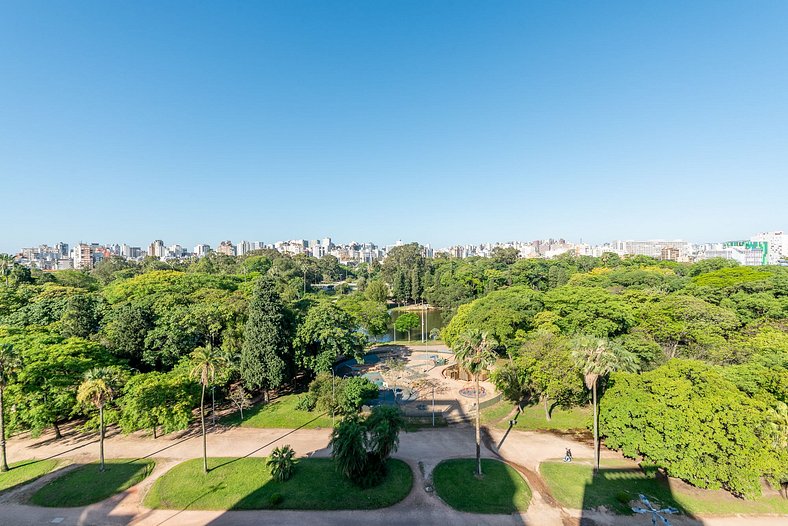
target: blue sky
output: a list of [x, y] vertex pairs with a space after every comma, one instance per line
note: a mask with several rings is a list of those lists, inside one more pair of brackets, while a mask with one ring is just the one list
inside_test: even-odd
[[56, 241], [114, 241], [145, 245], [154, 239], [180, 243], [332, 237], [390, 243], [399, 238], [435, 244], [552, 237], [599, 242], [619, 238], [713, 240], [747, 237], [756, 231], [788, 228], [788, 7], [785, 1], [642, 2], [442, 1], [283, 1], [273, 2], [12, 1], [0, 3], [0, 192], [4, 213], [0, 251]]

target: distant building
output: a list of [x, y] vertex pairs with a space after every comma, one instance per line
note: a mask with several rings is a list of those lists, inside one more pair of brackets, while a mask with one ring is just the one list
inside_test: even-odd
[[222, 241], [219, 246], [217, 250], [218, 253], [223, 254], [229, 256], [236, 256], [236, 248], [231, 241], [227, 241]]
[[194, 252], [195, 256], [199, 257], [203, 257], [210, 253], [212, 249], [211, 249], [210, 245], [206, 244], [199, 244], [194, 247]]
[[[644, 255], [658, 259], [662, 259], [663, 249], [672, 249], [678, 252], [675, 261], [688, 261], [691, 248], [689, 243], [684, 241], [665, 241], [661, 240], [643, 241], [626, 240], [614, 242], [615, 252], [621, 255]], [[676, 254], [670, 250], [669, 254]]]
[[93, 260], [90, 245], [80, 243], [74, 247], [72, 252], [73, 268], [76, 269], [86, 269], [88, 270], [93, 268]]
[[155, 240], [149, 245], [147, 255], [153, 257], [160, 259], [164, 258], [166, 254], [164, 242], [161, 240]]
[[766, 264], [773, 265], [778, 264], [782, 258], [788, 258], [788, 235], [782, 231], [774, 231], [772, 232], [766, 232], [757, 234], [751, 237], [750, 241], [766, 243]]

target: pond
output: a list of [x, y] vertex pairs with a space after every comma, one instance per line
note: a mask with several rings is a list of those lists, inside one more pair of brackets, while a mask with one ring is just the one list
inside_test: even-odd
[[[395, 335], [394, 323], [399, 316], [409, 311], [403, 308], [394, 308], [389, 311], [390, 319], [389, 330], [387, 334], [377, 337], [374, 341], [381, 342], [388, 342], [396, 340], [407, 340], [408, 336], [407, 332], [402, 333], [398, 332]], [[426, 332], [428, 336], [431, 330], [435, 328], [439, 329], [443, 328], [445, 324], [442, 315], [442, 310], [438, 308], [431, 308], [426, 311]], [[411, 331], [411, 341], [420, 341], [421, 329], [422, 328], [418, 327]], [[423, 311], [419, 310], [412, 311], [421, 317]]]

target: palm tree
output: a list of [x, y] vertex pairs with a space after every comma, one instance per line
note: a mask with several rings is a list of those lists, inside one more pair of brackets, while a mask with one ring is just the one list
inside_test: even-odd
[[0, 457], [0, 472], [5, 472], [9, 470], [6, 457], [6, 444], [5, 433], [4, 410], [3, 400], [4, 390], [8, 381], [9, 375], [19, 369], [21, 365], [21, 357], [12, 344], [5, 343], [0, 345]]
[[460, 335], [454, 346], [454, 353], [458, 364], [474, 376], [476, 395], [476, 416], [475, 420], [476, 436], [476, 446], [477, 476], [482, 476], [482, 471], [480, 453], [480, 441], [479, 378], [482, 371], [489, 368], [495, 363], [497, 356], [495, 349], [498, 345], [497, 341], [486, 333], [479, 330], [470, 330]]
[[105, 472], [104, 451], [104, 439], [105, 435], [104, 414], [105, 405], [113, 399], [121, 382], [121, 375], [120, 370], [116, 367], [100, 367], [89, 370], [85, 373], [84, 380], [80, 385], [77, 392], [77, 401], [82, 404], [91, 404], [99, 410], [100, 440], [100, 471]]
[[597, 396], [598, 380], [615, 371], [626, 371], [633, 372], [638, 369], [638, 361], [636, 356], [619, 345], [613, 343], [606, 339], [588, 335], [580, 335], [571, 340], [572, 358], [584, 374], [585, 385], [592, 393], [594, 446], [594, 474], [598, 473], [600, 462], [600, 450], [598, 420], [598, 409]]
[[7, 288], [9, 285], [9, 277], [14, 266], [15, 262], [14, 256], [7, 254], [0, 254], [0, 276], [3, 276], [5, 279], [5, 284]]
[[200, 411], [203, 443], [203, 448], [204, 472], [208, 473], [207, 456], [207, 443], [205, 421], [205, 392], [208, 385], [213, 383], [217, 374], [223, 367], [225, 360], [221, 353], [215, 349], [212, 345], [209, 344], [205, 347], [199, 347], [194, 350], [191, 356], [192, 362], [192, 368], [191, 375], [199, 381], [202, 387]]

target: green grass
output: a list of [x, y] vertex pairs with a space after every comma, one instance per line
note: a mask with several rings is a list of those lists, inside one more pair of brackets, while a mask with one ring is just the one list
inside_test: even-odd
[[626, 501], [630, 499], [636, 500], [640, 493], [645, 494], [663, 506], [671, 506], [690, 514], [726, 515], [731, 514], [788, 514], [788, 501], [777, 496], [771, 496], [749, 501], [736, 498], [722, 491], [694, 490], [690, 492], [677, 489], [673, 492], [666, 482], [656, 479], [654, 469], [647, 473], [630, 463], [603, 462], [599, 476], [593, 481], [591, 461], [576, 461], [571, 463], [555, 462], [545, 462], [540, 465], [540, 471], [552, 494], [562, 505], [576, 509], [591, 509], [602, 506], [627, 515], [632, 513]]
[[483, 479], [475, 478], [476, 459], [454, 459], [441, 462], [434, 470], [432, 476], [436, 493], [451, 507], [460, 511], [489, 514], [507, 514], [527, 510], [531, 497], [531, 491], [525, 480], [516, 470], [502, 462], [490, 459], [482, 459]]
[[239, 423], [241, 415], [237, 412], [226, 416], [221, 420], [224, 425], [239, 425], [243, 427], [260, 428], [285, 428], [289, 429], [302, 428], [332, 428], [332, 422], [331, 415], [315, 411], [311, 412], [307, 411], [297, 410], [296, 406], [301, 395], [293, 394], [280, 397], [266, 404], [258, 404], [248, 410], [244, 410], [244, 421]]
[[[204, 474], [202, 470], [202, 459], [189, 460], [176, 466], [156, 481], [146, 496], [144, 503], [148, 508], [221, 510], [238, 509], [264, 509], [271, 508], [308, 510], [375, 509], [390, 506], [404, 499], [409, 493], [413, 484], [413, 477], [410, 467], [400, 460], [392, 459], [388, 460], [388, 475], [380, 485], [370, 489], [360, 489], [335, 470], [333, 459], [321, 458], [298, 459], [291, 480], [279, 482], [272, 480], [265, 458], [255, 457], [241, 458], [209, 458], [209, 474]], [[273, 504], [270, 497], [275, 494], [282, 495], [281, 503]]]
[[[539, 404], [525, 407], [522, 412], [518, 415], [515, 429], [532, 431], [539, 430], [565, 431], [582, 430], [587, 430], [592, 423], [592, 410], [588, 407], [577, 407], [566, 410], [557, 407], [553, 409], [550, 421], [546, 420], [543, 406]], [[498, 424], [501, 427], [508, 427], [508, 421], [503, 421]]]
[[48, 459], [50, 460], [29, 460], [13, 463], [9, 465], [10, 470], [7, 472], [0, 472], [0, 492], [29, 483], [50, 472], [59, 464], [58, 460]]
[[73, 507], [84, 506], [104, 500], [139, 483], [151, 473], [155, 465], [155, 461], [147, 460], [114, 459], [105, 462], [106, 472], [100, 472], [98, 463], [87, 464], [67, 472], [63, 475], [54, 479], [32, 495], [30, 502], [39, 506], [54, 507]]
[[508, 420], [505, 420], [507, 416], [511, 413], [514, 408], [514, 403], [507, 401], [500, 401], [493, 405], [482, 409], [480, 421], [484, 425], [494, 425], [499, 424], [508, 428]]

